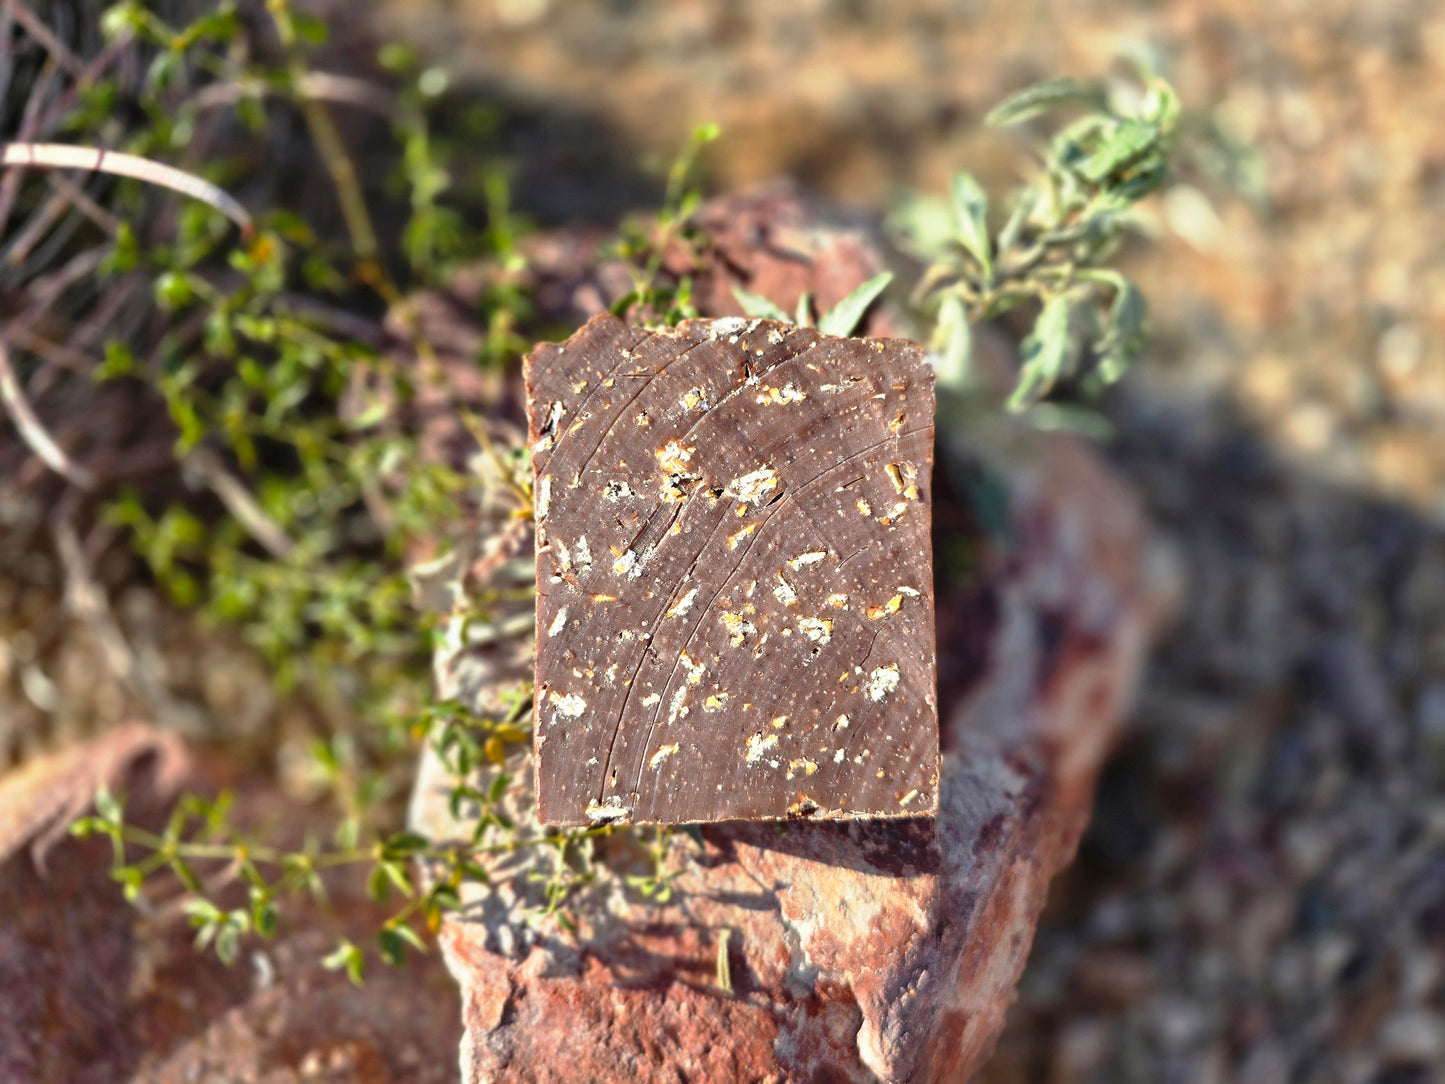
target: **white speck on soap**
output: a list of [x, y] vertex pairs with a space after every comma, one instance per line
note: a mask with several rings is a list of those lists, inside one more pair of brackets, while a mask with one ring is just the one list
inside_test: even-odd
[[814, 642], [820, 645], [827, 645], [831, 639], [832, 622], [824, 619], [814, 618], [800, 618], [798, 624], [802, 633]]
[[772, 734], [765, 736], [760, 732], [750, 736], [747, 740], [747, 750], [746, 759], [749, 764], [754, 764], [761, 760], [766, 752], [778, 743], [779, 738], [777, 734]]
[[866, 693], [869, 699], [875, 702], [879, 702], [889, 693], [893, 692], [897, 688], [900, 678], [899, 667], [895, 664], [890, 664], [871, 671], [866, 689]]
[[753, 471], [733, 479], [727, 488], [728, 494], [741, 502], [750, 504], [759, 502], [778, 485], [776, 471], [765, 465]]
[[599, 803], [595, 799], [589, 802], [585, 811], [588, 818], [595, 822], [609, 822], [630, 817], [632, 810], [623, 805], [621, 798], [616, 796], [610, 796]]
[[773, 593], [778, 600], [785, 605], [792, 605], [797, 603], [798, 597], [796, 593], [783, 577], [781, 573], [777, 573], [779, 584], [773, 588]]
[[693, 588], [680, 598], [676, 604], [667, 612], [666, 617], [683, 617], [689, 612], [698, 593], [699, 588]]
[[549, 701], [555, 706], [554, 721], [559, 717], [574, 718], [579, 717], [586, 709], [586, 701], [577, 694], [570, 694], [560, 695], [554, 690], [549, 695]]

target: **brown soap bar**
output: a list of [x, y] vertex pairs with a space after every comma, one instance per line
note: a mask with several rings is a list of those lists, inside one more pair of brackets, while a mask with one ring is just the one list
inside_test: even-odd
[[932, 373], [919, 346], [905, 341], [842, 339], [775, 321], [722, 319], [651, 331], [599, 315], [565, 343], [538, 346], [525, 362], [537, 527], [536, 773], [540, 816], [544, 824], [673, 823], [731, 819], [893, 817], [937, 812], [938, 738], [930, 521], [934, 397]]

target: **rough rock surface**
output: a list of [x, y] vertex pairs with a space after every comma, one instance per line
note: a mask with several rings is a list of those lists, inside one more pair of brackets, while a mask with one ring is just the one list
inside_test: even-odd
[[[937, 822], [721, 824], [672, 839], [670, 859], [678, 873], [668, 903], [644, 900], [626, 880], [638, 844], [627, 834], [600, 841], [596, 880], [572, 909], [575, 933], [539, 912], [538, 887], [522, 878], [468, 890], [463, 912], [443, 924], [441, 943], [464, 1000], [463, 1078], [468, 1081], [593, 1079], [688, 1080], [965, 1080], [988, 1054], [1003, 1022], [1051, 876], [1071, 858], [1088, 816], [1095, 777], [1135, 681], [1156, 603], [1145, 577], [1145, 536], [1137, 507], [1116, 480], [1079, 443], [1060, 437], [1027, 437], [1008, 451], [1009, 472], [992, 477], [1009, 495], [1010, 542], [985, 546], [977, 571], [955, 587], [941, 583], [938, 607], [944, 763]], [[527, 671], [526, 657], [498, 657], [486, 643], [443, 650], [438, 669], [443, 691], [487, 709], [488, 691]], [[412, 810], [418, 826], [443, 835], [459, 830], [447, 811], [445, 769], [433, 758], [423, 768]]]

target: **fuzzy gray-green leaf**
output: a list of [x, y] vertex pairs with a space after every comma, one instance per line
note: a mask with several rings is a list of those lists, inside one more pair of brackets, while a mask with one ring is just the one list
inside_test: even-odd
[[1022, 411], [1047, 392], [1061, 374], [1068, 353], [1070, 302], [1067, 295], [1061, 294], [1049, 300], [1044, 306], [1030, 334], [1022, 344], [1022, 365], [1018, 383], [1008, 402], [1008, 409], [1015, 412]]
[[1100, 346], [1101, 355], [1097, 371], [1105, 384], [1115, 383], [1143, 351], [1147, 317], [1147, 303], [1141, 291], [1121, 275], [1114, 275], [1109, 279], [1116, 292], [1109, 314], [1107, 332]]
[[850, 336], [857, 327], [869, 307], [890, 283], [893, 277], [892, 272], [884, 272], [866, 281], [839, 302], [818, 320], [817, 330], [827, 335]]
[[987, 114], [984, 122], [991, 127], [1001, 127], [1014, 124], [1065, 104], [1080, 102], [1097, 102], [1099, 97], [1098, 88], [1071, 78], [1061, 78], [1032, 85], [1017, 92], [1007, 98]]
[[1124, 120], [1115, 125], [1103, 136], [1103, 140], [1089, 155], [1079, 168], [1080, 174], [1093, 183], [1099, 183], [1123, 167], [1137, 160], [1156, 149], [1160, 138], [1159, 128], [1147, 122], [1135, 120]]
[[939, 356], [936, 374], [937, 386], [960, 391], [967, 386], [970, 376], [972, 356], [972, 338], [964, 304], [957, 294], [950, 294], [942, 302], [939, 313], [935, 341]]
[[792, 323], [791, 317], [778, 306], [766, 298], [740, 288], [734, 288], [733, 294], [749, 317], [775, 320]]
[[991, 282], [993, 277], [993, 256], [987, 222], [988, 197], [971, 174], [961, 172], [954, 177], [952, 189], [953, 206], [957, 222], [957, 235], [960, 242], [979, 264], [985, 281]]

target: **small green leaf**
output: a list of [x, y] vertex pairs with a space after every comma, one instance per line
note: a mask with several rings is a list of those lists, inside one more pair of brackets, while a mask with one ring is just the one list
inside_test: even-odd
[[379, 866], [383, 871], [385, 875], [396, 888], [406, 896], [411, 896], [414, 890], [405, 868], [401, 863], [390, 861], [383, 861]]
[[428, 951], [425, 942], [417, 932], [409, 925], [402, 923], [393, 927], [394, 932], [400, 938], [419, 952], [424, 953]]
[[292, 11], [291, 17], [293, 26], [298, 39], [308, 44], [317, 45], [325, 44], [329, 35], [329, 29], [325, 21], [314, 16]]
[[1108, 281], [1115, 289], [1115, 297], [1109, 312], [1106, 334], [1099, 344], [1100, 359], [1097, 372], [1100, 378], [1106, 385], [1115, 383], [1143, 352], [1146, 338], [1147, 303], [1141, 291], [1122, 275], [1109, 274]]
[[430, 842], [427, 837], [415, 832], [403, 830], [393, 834], [385, 843], [385, 848], [387, 855], [392, 857], [403, 858], [423, 850], [429, 846]]
[[946, 256], [950, 245], [956, 234], [955, 217], [948, 201], [937, 197], [910, 192], [900, 197], [890, 211], [887, 224], [891, 235], [902, 250], [920, 259], [932, 261]]
[[366, 891], [369, 898], [378, 903], [385, 902], [390, 892], [390, 881], [386, 872], [382, 865], [378, 864], [372, 868], [367, 877]]
[[221, 962], [229, 966], [235, 959], [238, 951], [240, 930], [233, 924], [228, 923], [221, 926], [215, 940], [215, 951]]
[[743, 308], [748, 317], [767, 319], [791, 323], [789, 316], [779, 307], [766, 298], [737, 287], [733, 291], [735, 297]]
[[818, 320], [817, 330], [826, 335], [849, 337], [859, 325], [867, 310], [892, 281], [894, 275], [890, 272], [883, 272], [862, 284], [840, 301]]
[[985, 282], [991, 282], [993, 277], [993, 256], [987, 222], [988, 197], [973, 177], [965, 172], [955, 175], [952, 188], [953, 207], [957, 222], [957, 234], [959, 241], [980, 266]]
[[812, 303], [811, 294], [806, 291], [801, 295], [797, 304], [796, 315], [793, 322], [799, 327], [808, 327], [813, 326], [812, 315]]
[[958, 294], [952, 294], [944, 299], [940, 308], [936, 334], [940, 359], [936, 373], [936, 381], [939, 387], [962, 391], [969, 383], [972, 355], [972, 336], [964, 304]]
[[1118, 122], [1107, 131], [1102, 141], [1079, 167], [1079, 173], [1092, 183], [1098, 184], [1123, 168], [1157, 149], [1160, 138], [1159, 129], [1153, 124], [1132, 119]]
[[134, 368], [134, 358], [128, 346], [118, 340], [111, 340], [106, 345], [104, 361], [96, 372], [96, 379], [110, 379], [130, 374]]
[[123, 819], [123, 805], [111, 792], [108, 787], [102, 786], [97, 791], [95, 798], [95, 806], [97, 811], [104, 820], [111, 824], [117, 824]]
[[405, 951], [405, 944], [395, 928], [384, 928], [378, 934], [378, 945], [380, 954], [384, 962], [391, 966], [398, 966], [404, 961]]
[[1044, 306], [1030, 334], [1022, 343], [1022, 365], [1018, 383], [1007, 404], [1009, 410], [1015, 412], [1023, 411], [1050, 389], [1061, 373], [1068, 354], [1070, 302], [1067, 295], [1060, 294], [1049, 300]]
[[269, 900], [258, 900], [253, 904], [252, 913], [252, 920], [257, 933], [263, 937], [269, 938], [275, 935], [278, 923], [278, 915], [275, 907]]
[[987, 126], [1000, 127], [1011, 125], [1066, 104], [1082, 102], [1095, 104], [1100, 100], [1097, 87], [1068, 78], [1061, 78], [1032, 85], [1008, 97], [985, 116]]
[[358, 986], [362, 984], [364, 960], [361, 950], [349, 940], [343, 939], [335, 950], [322, 959], [321, 963], [323, 967], [329, 970], [345, 969], [351, 981]]
[[163, 273], [157, 278], [154, 289], [154, 294], [158, 305], [165, 311], [173, 311], [186, 305], [195, 297], [187, 277], [183, 272], [168, 271]]

